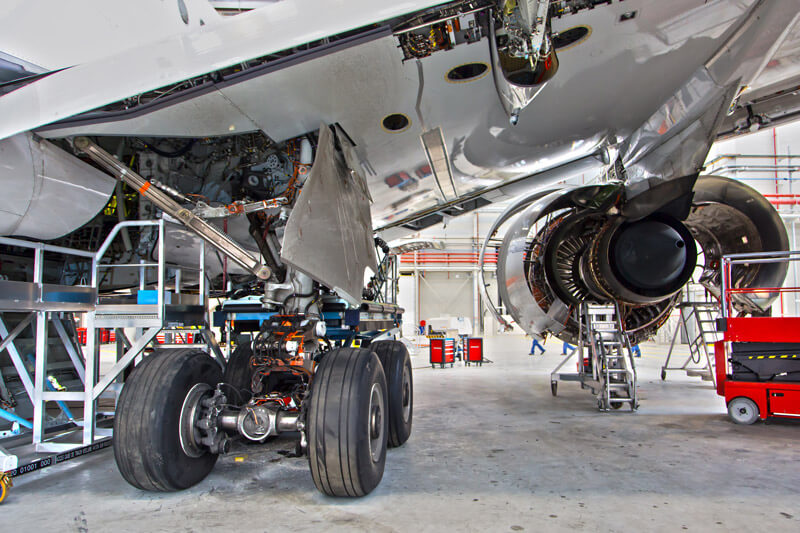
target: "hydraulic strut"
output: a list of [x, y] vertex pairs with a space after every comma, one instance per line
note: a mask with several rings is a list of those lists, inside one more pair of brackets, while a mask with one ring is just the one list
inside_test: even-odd
[[94, 161], [110, 172], [112, 176], [132, 187], [163, 211], [178, 220], [214, 247], [260, 279], [265, 280], [271, 276], [271, 270], [224, 233], [172, 199], [168, 194], [161, 190], [120, 162], [112, 155], [87, 138], [83, 137], [74, 138], [74, 146], [85, 153]]

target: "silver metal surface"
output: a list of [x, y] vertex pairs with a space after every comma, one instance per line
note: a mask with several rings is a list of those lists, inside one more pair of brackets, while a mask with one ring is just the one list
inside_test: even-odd
[[4, 191], [0, 198], [0, 235], [14, 235], [40, 239], [54, 239], [76, 230], [91, 220], [105, 205], [114, 188], [114, 181], [98, 170], [45, 140], [34, 138], [29, 132], [0, 140], [0, 187]]
[[298, 424], [300, 420], [300, 412], [296, 411], [286, 411], [280, 410], [277, 414], [276, 428], [278, 432], [293, 432], [299, 430]]
[[700, 171], [721, 123], [733, 100], [761, 71], [775, 50], [785, 39], [800, 17], [796, 0], [758, 0], [749, 12], [737, 22], [737, 28], [710, 59], [698, 67], [689, 79], [685, 82], [659, 107], [655, 113], [624, 142], [622, 152], [628, 178], [632, 184], [628, 187], [630, 196], [643, 192], [660, 181], [690, 175]]
[[489, 24], [489, 46], [493, 78], [497, 92], [500, 98], [503, 108], [511, 121], [512, 126], [516, 126], [518, 122], [520, 115], [529, 105], [542, 91], [546, 87], [547, 83], [530, 87], [518, 85], [511, 82], [505, 77], [497, 48], [494, 24]]
[[47, 311], [37, 311], [36, 315], [35, 336], [35, 362], [34, 385], [32, 403], [34, 408], [33, 427], [33, 443], [36, 444], [40, 443], [44, 434], [45, 424], [45, 405], [43, 395], [46, 387], [45, 383], [47, 379], [47, 364], [49, 344], [47, 327], [48, 315]]
[[154, 304], [139, 305], [135, 304], [101, 304], [96, 307], [95, 321], [96, 327], [108, 328], [112, 327], [133, 328], [148, 328], [162, 325], [162, 319], [159, 315], [161, 306]]
[[207, 452], [200, 443], [201, 436], [196, 424], [200, 416], [200, 402], [205, 398], [210, 396], [214, 389], [209, 385], [205, 383], [198, 383], [191, 388], [187, 394], [182, 405], [179, 418], [179, 436], [181, 447], [185, 454], [194, 458], [200, 457]]
[[7, 349], [13, 364], [29, 398], [33, 400], [33, 395], [34, 385], [30, 378], [28, 371], [14, 343], [14, 339], [27, 327], [28, 327], [36, 315], [34, 313], [30, 313], [22, 320], [17, 325], [9, 334], [9, 332], [1, 316], [0, 319], [0, 336], [2, 336], [2, 343], [0, 343], [0, 351]]
[[401, 392], [402, 417], [404, 422], [408, 422], [411, 416], [412, 400], [412, 396], [411, 373], [408, 365], [403, 365], [402, 383]]
[[86, 311], [93, 308], [96, 297], [96, 290], [90, 287], [68, 286], [34, 283], [14, 281], [0, 281], [0, 309], [8, 311], [41, 310], [64, 311]]
[[72, 338], [69, 336], [61, 319], [57, 314], [51, 315], [51, 320], [61, 341], [65, 348], [81, 381], [85, 383], [85, 361], [84, 355], [80, 347], [76, 347]]
[[[592, 33], [577, 46], [559, 51], [559, 72], [524, 110], [519, 125], [511, 128], [490, 76], [459, 84], [447, 82], [446, 73], [456, 65], [490, 62], [487, 40], [434, 53], [420, 60], [425, 76], [425, 92], [419, 107], [427, 123], [441, 126], [451, 156], [454, 180], [460, 193], [469, 194], [545, 170], [587, 155], [605, 145], [619, 142], [644, 125], [728, 40], [742, 22], [754, 0], [729, 0], [700, 4], [694, 0], [627, 0], [551, 20], [554, 33], [580, 25], [588, 26]], [[154, 109], [117, 119], [104, 120], [42, 133], [59, 136], [81, 132], [89, 134], [208, 136], [263, 129], [272, 139], [281, 140], [304, 134], [321, 122], [342, 124], [356, 142], [360, 161], [375, 172], [368, 182], [376, 201], [372, 212], [379, 227], [439, 204], [431, 178], [419, 178], [419, 187], [412, 194], [387, 186], [383, 179], [403, 171], [414, 178], [417, 170], [426, 163], [419, 140], [422, 125], [415, 119], [404, 133], [387, 132], [381, 126], [381, 119], [392, 112], [414, 117], [418, 79], [415, 62], [404, 62], [395, 36], [385, 36], [318, 58], [288, 64], [283, 68], [217, 88], [214, 92], [174, 101]], [[676, 161], [700, 151], [688, 134], [681, 146], [672, 152]], [[620, 23], [619, 16], [632, 10], [638, 14], [635, 18]], [[263, 105], [264, 93], [281, 105]], [[782, 37], [763, 30], [761, 40]], [[640, 80], [660, 80], [643, 89]], [[671, 158], [664, 155], [658, 164], [666, 164]], [[700, 121], [704, 129], [707, 124], [710, 115]]]
[[[317, 152], [310, 174], [296, 202], [286, 226], [281, 254], [282, 261], [334, 290], [343, 298], [353, 305], [360, 305], [366, 267], [377, 273], [377, 259], [373, 242], [368, 193], [364, 179], [359, 169], [348, 168], [343, 156], [336, 149], [334, 135], [330, 128], [323, 124], [320, 128]], [[349, 143], [345, 136], [338, 134], [338, 141], [343, 147]]]
[[[717, 176], [701, 176], [695, 185], [692, 211], [685, 223], [702, 247], [705, 259], [704, 270], [701, 281], [709, 289], [717, 292], [723, 283], [719, 280], [719, 263], [722, 257], [734, 254], [738, 257], [747, 258], [745, 254], [754, 253], [753, 258], [774, 258], [789, 257], [780, 254], [788, 253], [789, 243], [785, 225], [774, 206], [757, 191], [739, 181]], [[734, 271], [734, 278], [727, 283], [737, 286], [776, 288], [783, 285], [789, 265], [782, 261], [762, 264], [756, 261], [749, 265], [743, 264]], [[733, 300], [739, 311], [767, 310], [778, 296], [777, 292], [763, 293], [737, 294]]]
[[497, 272], [498, 286], [502, 300], [506, 305], [509, 312], [516, 320], [518, 325], [528, 333], [535, 334], [545, 331], [549, 331], [556, 335], [563, 331], [569, 314], [569, 306], [557, 298], [545, 313], [534, 298], [528, 283], [525, 264], [528, 243], [536, 223], [551, 207], [553, 203], [569, 194], [573, 189], [565, 189], [550, 193], [533, 201], [525, 210], [521, 212], [508, 228], [498, 254]]
[[382, 453], [385, 453], [384, 438], [385, 427], [387, 423], [384, 402], [384, 392], [380, 386], [380, 383], [374, 383], [371, 389], [368, 410], [368, 438], [372, 460], [376, 462], [380, 461]]
[[519, 198], [506, 208], [506, 209], [494, 222], [487, 233], [486, 237], [481, 247], [478, 261], [479, 271], [479, 286], [483, 300], [485, 301], [489, 310], [496, 320], [507, 329], [511, 329], [511, 325], [502, 317], [487, 290], [488, 285], [485, 279], [485, 273], [486, 269], [485, 258], [486, 252], [490, 241], [494, 237], [501, 226], [533, 202], [545, 196], [554, 192], [553, 190], [545, 190], [533, 192]]
[[458, 198], [459, 194], [454, 181], [453, 174], [450, 162], [450, 157], [441, 127], [437, 127], [430, 130], [424, 131], [420, 136], [426, 158], [430, 166], [437, 184], [438, 189], [442, 195], [442, 201], [448, 201]]
[[[87, 371], [87, 395], [91, 395], [91, 399], [90, 403], [100, 397], [100, 396], [119, 375], [142, 351], [156, 336], [159, 331], [161, 331], [161, 327], [151, 327], [144, 332], [141, 337], [137, 338], [132, 344], [123, 357], [117, 361], [99, 381], [89, 380]], [[90, 366], [96, 366], [98, 357], [95, 357], [95, 365]]]

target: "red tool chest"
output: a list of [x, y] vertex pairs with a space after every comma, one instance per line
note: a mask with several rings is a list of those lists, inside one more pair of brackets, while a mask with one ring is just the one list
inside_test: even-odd
[[447, 363], [452, 367], [455, 359], [455, 343], [453, 338], [432, 338], [430, 341], [430, 362], [433, 369], [437, 363], [443, 369]]
[[481, 338], [472, 337], [466, 340], [466, 351], [464, 360], [467, 366], [471, 365], [473, 362], [481, 367], [484, 360], [483, 353], [483, 339]]

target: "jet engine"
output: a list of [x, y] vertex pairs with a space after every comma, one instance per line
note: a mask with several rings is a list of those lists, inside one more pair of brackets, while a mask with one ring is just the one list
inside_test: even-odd
[[[774, 207], [757, 191], [735, 180], [714, 176], [683, 179], [685, 192], [670, 181], [648, 193], [628, 198], [623, 183], [612, 183], [537, 192], [518, 200], [495, 222], [484, 244], [482, 255], [502, 225], [509, 224], [498, 250], [497, 276], [499, 297], [510, 315], [528, 334], [552, 334], [567, 342], [578, 342], [580, 303], [618, 304], [625, 328], [634, 344], [652, 336], [664, 324], [680, 297], [682, 287], [693, 277], [714, 294], [719, 294], [719, 264], [723, 254], [789, 250], [786, 229]], [[766, 265], [745, 265], [732, 272], [734, 287], [780, 287], [788, 270], [786, 262]], [[733, 306], [741, 313], [765, 314], [777, 295], [759, 293], [758, 298], [737, 296]], [[491, 306], [501, 324], [507, 322]]]

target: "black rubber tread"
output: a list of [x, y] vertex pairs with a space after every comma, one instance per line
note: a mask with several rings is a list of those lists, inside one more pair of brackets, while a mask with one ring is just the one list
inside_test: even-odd
[[[388, 421], [389, 429], [388, 444], [390, 448], [400, 446], [406, 442], [411, 434], [413, 419], [413, 376], [410, 358], [407, 348], [402, 342], [394, 340], [372, 342], [369, 348], [376, 353], [383, 367], [387, 382], [388, 402]], [[404, 365], [407, 369], [410, 377], [410, 407], [409, 420], [404, 422], [402, 414], [403, 408], [402, 403], [403, 393], [402, 375]]]
[[382, 418], [384, 426], [382, 449], [378, 462], [372, 460], [369, 444], [369, 397], [374, 383], [380, 383], [383, 393], [384, 406], [388, 406], [385, 375], [379, 360], [371, 350], [358, 348], [338, 348], [330, 351], [324, 356], [316, 369], [307, 419], [308, 441], [308, 458], [313, 481], [318, 489], [326, 495], [341, 497], [358, 497], [368, 494], [378, 485], [383, 475], [386, 456], [386, 441], [388, 434], [387, 415]]
[[178, 420], [186, 394], [196, 383], [205, 382], [213, 387], [222, 380], [222, 373], [217, 363], [204, 352], [193, 349], [168, 349], [155, 351], [134, 369], [123, 388], [116, 410], [112, 441], [116, 463], [124, 479], [134, 486], [143, 490], [164, 492], [182, 490], [198, 483], [208, 475], [217, 460], [217, 455], [209, 453], [197, 458], [188, 457], [180, 446]]
[[237, 397], [231, 400], [238, 401], [250, 398], [251, 382], [253, 373], [251, 367], [250, 362], [252, 355], [252, 350], [250, 342], [244, 342], [237, 345], [236, 349], [232, 353], [226, 367], [223, 377], [223, 381], [236, 388], [240, 393], [242, 398]]

